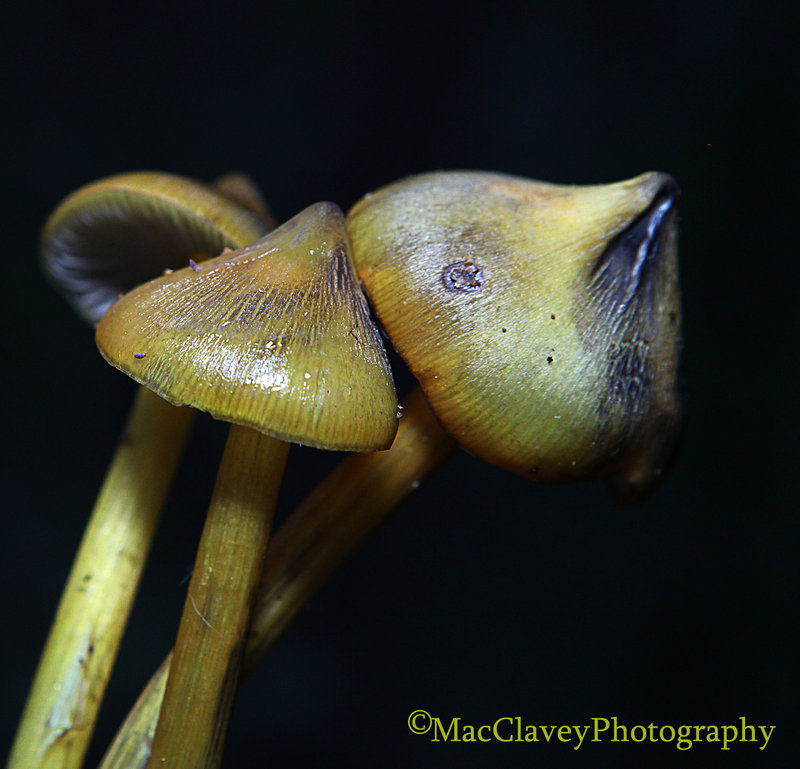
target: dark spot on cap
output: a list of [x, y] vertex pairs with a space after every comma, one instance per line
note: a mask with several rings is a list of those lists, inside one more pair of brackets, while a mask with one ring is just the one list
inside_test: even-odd
[[555, 320], [556, 319], [556, 315], [553, 313], [552, 312], [550, 316], [551, 320]]
[[507, 329], [506, 328], [502, 328], [502, 332], [505, 333], [507, 332]]
[[351, 289], [351, 283], [348, 262], [347, 252], [343, 246], [337, 246], [334, 251], [329, 266], [329, 273], [327, 277], [328, 285], [328, 289], [332, 297], [338, 298], [349, 297]]
[[457, 262], [449, 265], [443, 270], [442, 277], [445, 288], [451, 291], [464, 292], [473, 292], [478, 291], [484, 286], [484, 278], [480, 266], [471, 261], [466, 262]]
[[554, 358], [551, 356], [547, 356], [547, 360], [546, 358], [548, 364], [552, 364], [554, 362]]

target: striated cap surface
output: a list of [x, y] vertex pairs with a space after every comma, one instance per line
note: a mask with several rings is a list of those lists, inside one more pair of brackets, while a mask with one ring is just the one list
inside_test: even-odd
[[384, 349], [353, 269], [343, 214], [333, 203], [316, 203], [252, 245], [163, 276], [126, 294], [107, 311], [97, 328], [96, 342], [107, 361], [175, 404], [189, 404], [223, 420], [245, 425], [287, 441], [328, 449], [365, 451], [389, 448], [396, 430], [397, 399]]

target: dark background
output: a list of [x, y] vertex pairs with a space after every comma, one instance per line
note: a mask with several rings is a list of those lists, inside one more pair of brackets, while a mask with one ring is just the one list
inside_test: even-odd
[[[4, 165], [0, 222], [6, 245], [2, 291], [2, 469], [0, 537], [3, 596], [1, 749], [6, 752], [64, 579], [135, 387], [101, 360], [88, 330], [40, 277], [34, 255], [38, 228], [61, 197], [98, 176], [149, 167], [209, 179], [232, 168], [246, 171], [260, 184], [281, 220], [324, 198], [348, 208], [364, 193], [412, 172], [459, 167], [501, 171], [557, 182], [611, 182], [653, 169], [671, 172], [682, 186], [681, 263], [689, 373], [690, 417], [680, 458], [664, 486], [644, 504], [627, 510], [614, 506], [600, 484], [544, 488], [483, 465], [462, 453], [421, 489], [338, 575], [285, 635], [235, 708], [224, 765], [231, 767], [793, 766], [798, 752], [796, 445], [797, 209], [797, 24], [752, 2], [565, 3], [284, 3], [132, 6], [128, 3], [25, 3], [5, 15], [2, 32]], [[173, 638], [225, 428], [204, 417], [197, 425], [143, 584], [90, 756], [91, 766]], [[441, 745], [409, 733], [405, 719], [416, 707], [477, 724], [519, 714], [527, 723], [578, 724], [615, 715], [628, 724], [776, 724], [768, 749], [742, 744], [723, 754], [716, 746], [612, 745]], [[318, 452], [294, 450], [281, 503], [284, 514], [334, 459]]]

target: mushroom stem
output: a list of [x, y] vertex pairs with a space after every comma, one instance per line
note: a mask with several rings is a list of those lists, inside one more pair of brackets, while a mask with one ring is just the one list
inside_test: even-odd
[[327, 581], [341, 564], [364, 544], [370, 536], [422, 482], [432, 475], [452, 454], [456, 447], [454, 440], [443, 431], [429, 407], [421, 390], [416, 389], [405, 401], [395, 440], [390, 450], [365, 454], [350, 454], [340, 463], [288, 518], [273, 540], [261, 580], [256, 608], [245, 655], [245, 673], [250, 674], [261, 662], [273, 644], [297, 614]]
[[62, 769], [80, 766], [93, 731], [95, 721], [174, 471], [195, 412], [189, 409], [173, 407], [145, 388], [139, 388], [132, 410], [95, 505], [66, 585], [25, 707], [8, 765], [9, 769], [55, 767]]
[[[243, 675], [251, 674], [289, 623], [336, 570], [405, 499], [452, 455], [456, 444], [441, 428], [418, 389], [406, 400], [395, 441], [389, 451], [348, 455], [293, 513], [272, 539], [261, 577], [256, 607], [245, 652]], [[171, 660], [170, 654], [151, 678], [105, 756], [100, 769], [140, 769], [146, 765]]]
[[152, 749], [149, 766], [195, 769], [219, 766], [230, 713], [237, 685], [247, 634], [289, 444], [234, 424], [230, 430], [198, 551], [178, 634], [171, 668]]

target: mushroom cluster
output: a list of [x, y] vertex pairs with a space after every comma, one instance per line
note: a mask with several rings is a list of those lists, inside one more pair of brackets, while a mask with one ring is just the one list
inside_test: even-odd
[[[667, 174], [649, 173], [615, 185], [565, 186], [482, 172], [438, 172], [404, 179], [366, 196], [345, 216], [333, 203], [316, 203], [268, 234], [259, 197], [249, 186], [227, 183], [198, 196], [188, 180], [173, 181], [168, 204], [142, 203], [134, 216], [119, 213], [125, 194], [110, 199], [101, 184], [64, 204], [45, 229], [45, 242], [57, 242], [66, 258], [57, 272], [77, 306], [83, 289], [71, 275], [91, 260], [90, 283], [130, 250], [144, 252], [140, 268], [153, 273], [164, 268], [148, 255], [188, 232], [213, 232], [217, 239], [182, 254], [183, 264], [113, 300], [121, 288], [88, 289], [87, 317], [98, 320], [96, 342], [107, 361], [174, 405], [189, 405], [233, 424], [212, 500], [171, 664], [164, 665], [104, 765], [217, 766], [241, 665], [249, 671], [302, 604], [406, 494], [448, 456], [455, 442], [476, 456], [530, 479], [547, 483], [605, 477], [619, 501], [639, 500], [661, 480], [675, 453], [682, 422], [680, 313], [676, 234], [677, 185]], [[287, 442], [353, 452], [379, 452], [354, 455], [288, 519], [260, 572]], [[383, 344], [361, 290], [362, 286], [385, 333], [419, 381], [424, 395], [410, 398], [394, 444], [400, 412]], [[378, 469], [388, 482], [383, 499], [369, 495]], [[85, 257], [80, 243], [96, 230], [103, 235]], [[198, 220], [190, 225], [177, 212], [185, 201]], [[157, 189], [154, 175], [131, 175]], [[37, 749], [28, 736], [21, 751]], [[421, 465], [409, 460], [417, 447]], [[148, 232], [146, 246], [134, 238]]]

